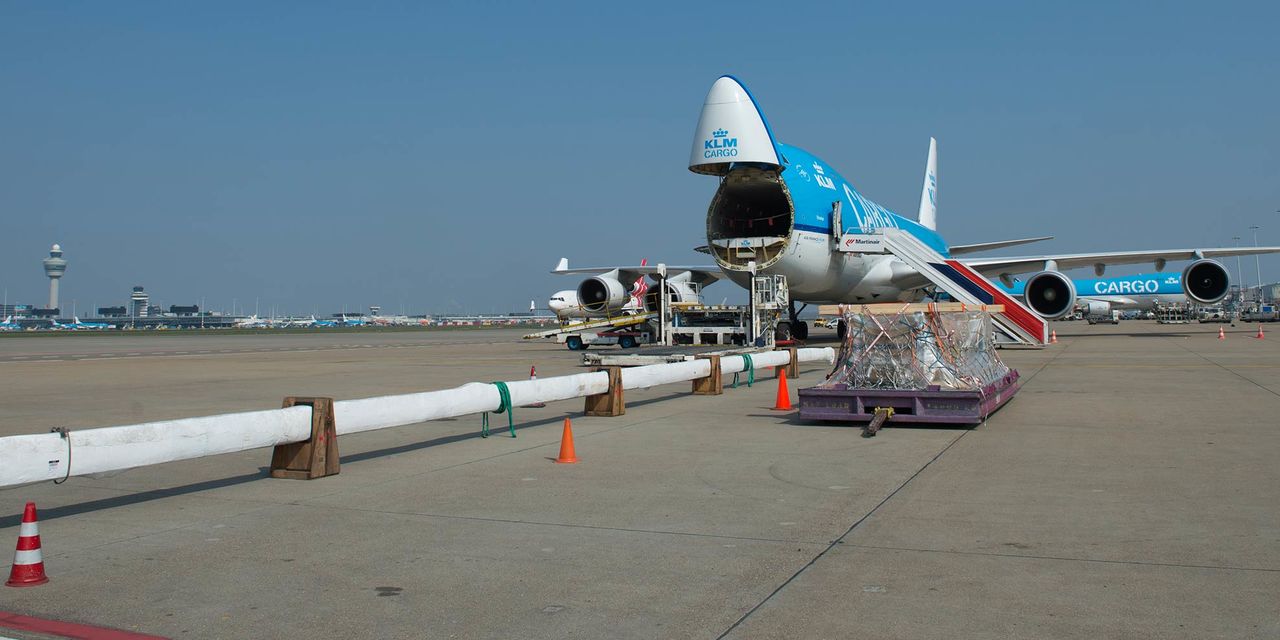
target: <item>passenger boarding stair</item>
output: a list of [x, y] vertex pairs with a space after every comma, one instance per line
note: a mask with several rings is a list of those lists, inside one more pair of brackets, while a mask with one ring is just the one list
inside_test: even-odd
[[590, 320], [581, 322], [565, 324], [552, 329], [523, 336], [524, 339], [533, 339], [553, 337], [562, 334], [584, 331], [617, 329], [645, 323], [658, 317], [658, 313], [645, 313]]
[[1048, 341], [1048, 325], [1046, 321], [997, 287], [983, 276], [958, 260], [947, 259], [909, 233], [901, 229], [889, 228], [876, 231], [883, 235], [884, 244], [891, 253], [905, 262], [958, 302], [973, 305], [1003, 305], [1004, 312], [992, 313], [995, 328], [1014, 342], [1042, 347]]

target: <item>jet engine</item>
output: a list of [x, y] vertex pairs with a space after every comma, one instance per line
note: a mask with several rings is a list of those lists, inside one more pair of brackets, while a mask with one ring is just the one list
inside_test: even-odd
[[604, 276], [597, 276], [583, 281], [577, 288], [577, 296], [582, 307], [591, 312], [598, 313], [606, 313], [621, 310], [630, 300], [630, 296], [625, 286], [617, 279]]
[[[662, 284], [667, 290], [671, 303], [700, 303], [700, 297], [690, 283], [681, 281], [665, 280]], [[645, 295], [644, 301], [646, 310], [655, 311], [659, 309], [659, 288], [655, 286], [650, 288]]]
[[1199, 303], [1206, 304], [1214, 303], [1225, 297], [1229, 289], [1229, 273], [1220, 263], [1207, 259], [1201, 259], [1187, 266], [1182, 273], [1182, 280], [1184, 291], [1187, 297]]
[[1031, 276], [1026, 282], [1024, 293], [1025, 303], [1036, 313], [1046, 319], [1053, 320], [1061, 318], [1071, 313], [1074, 307], [1076, 296], [1073, 284], [1065, 275], [1056, 271], [1042, 271]]
[[1088, 301], [1083, 307], [1085, 317], [1105, 317], [1111, 315], [1111, 304], [1106, 301]]

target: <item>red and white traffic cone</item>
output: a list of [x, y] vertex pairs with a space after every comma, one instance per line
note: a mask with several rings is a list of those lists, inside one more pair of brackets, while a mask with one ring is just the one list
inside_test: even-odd
[[[530, 380], [533, 381], [537, 380], [536, 369], [536, 365], [531, 365], [530, 374]], [[526, 407], [535, 408], [543, 408], [547, 405], [543, 402], [539, 402], [526, 405]]]
[[1226, 340], [1224, 328], [1220, 327], [1219, 330], [1218, 339], [1221, 340]]
[[50, 580], [45, 573], [38, 530], [36, 507], [34, 502], [28, 502], [25, 507], [18, 538], [14, 561], [9, 579], [4, 584], [11, 587], [28, 587], [46, 583]]
[[1255, 338], [1259, 339], [1263, 339], [1265, 338], [1263, 330], [1261, 323], [1259, 323], [1259, 326], [1257, 334], [1256, 334]]
[[1056, 336], [1056, 330], [1052, 330], [1051, 333], [1051, 337], [1050, 342], [1051, 344], [1055, 344], [1059, 341], [1058, 340]]

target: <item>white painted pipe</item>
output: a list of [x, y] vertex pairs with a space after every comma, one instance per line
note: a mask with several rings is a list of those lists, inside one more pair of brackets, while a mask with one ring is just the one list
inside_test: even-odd
[[[311, 409], [305, 405], [290, 408], [199, 417], [122, 426], [71, 431], [71, 451], [68, 457], [68, 440], [56, 433], [0, 437], [0, 487], [127, 469], [135, 467], [303, 441], [310, 437]], [[497, 410], [501, 405], [500, 393], [494, 384], [470, 383], [454, 389], [335, 402], [336, 430], [341, 435]], [[601, 394], [608, 391], [608, 373], [596, 372], [506, 383], [513, 407]], [[710, 362], [698, 360], [623, 369], [621, 378], [624, 389], [643, 388], [709, 376]], [[790, 356], [784, 350], [751, 355], [756, 369], [787, 364]], [[798, 349], [797, 357], [801, 362], [834, 361], [835, 354], [832, 348]], [[742, 356], [729, 356], [721, 359], [722, 373], [733, 373], [745, 370]]]
[[709, 376], [711, 371], [711, 366], [709, 360], [695, 360], [673, 363], [667, 363], [644, 366], [625, 368], [621, 371], [623, 389], [638, 389], [683, 381], [688, 381]]
[[[339, 435], [419, 423], [427, 421], [497, 410], [501, 405], [500, 393], [494, 384], [470, 383], [460, 387], [438, 391], [334, 402], [336, 429]], [[511, 382], [506, 382], [513, 406], [517, 407], [542, 402], [549, 402], [599, 394], [608, 391], [608, 372], [594, 372], [589, 373]]]
[[67, 440], [57, 433], [24, 435], [0, 438], [0, 487], [47, 480], [61, 479], [70, 475], [87, 475], [306, 440], [310, 437], [311, 407], [301, 407], [210, 416], [95, 429], [73, 430], [70, 434], [70, 454]]

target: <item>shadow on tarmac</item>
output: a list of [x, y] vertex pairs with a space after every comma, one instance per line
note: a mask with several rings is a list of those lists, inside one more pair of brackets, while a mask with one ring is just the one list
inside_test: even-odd
[[[39, 515], [41, 520], [49, 520], [108, 509], [132, 505], [170, 497], [243, 484], [269, 478], [269, 467], [260, 467], [257, 472], [166, 488], [146, 491], [57, 507], [40, 508]], [[454, 443], [479, 437], [479, 431], [439, 437], [423, 441], [340, 456], [340, 463], [346, 465], [446, 444]], [[581, 411], [559, 413], [555, 416], [517, 424], [513, 427], [517, 433], [523, 430], [536, 427], [562, 423], [565, 417], [576, 419], [584, 416]], [[501, 413], [490, 417], [491, 438], [510, 437]], [[626, 403], [630, 406], [642, 406], [668, 400], [689, 394], [684, 393], [674, 393], [667, 395]], [[17, 527], [21, 522], [21, 514], [0, 517], [0, 528]]]

